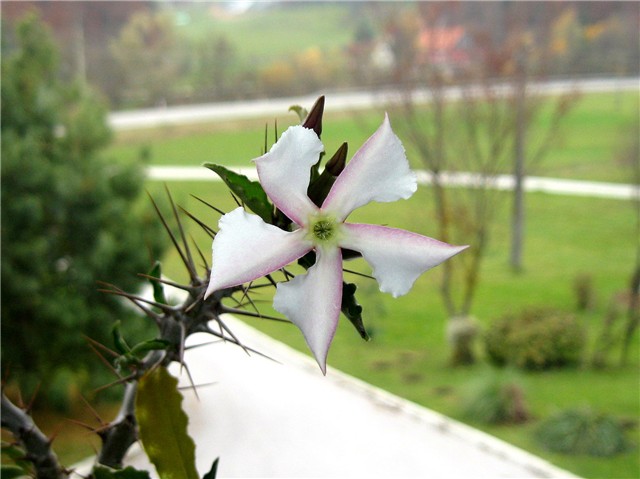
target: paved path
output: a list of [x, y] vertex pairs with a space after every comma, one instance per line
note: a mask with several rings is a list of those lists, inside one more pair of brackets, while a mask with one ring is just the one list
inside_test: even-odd
[[[296, 97], [233, 102], [225, 102], [197, 105], [175, 106], [115, 112], [110, 114], [108, 120], [111, 127], [115, 130], [127, 130], [162, 126], [256, 117], [270, 117], [286, 113], [291, 105], [305, 105], [310, 107], [321, 93], [327, 95], [327, 110], [336, 111], [371, 108], [398, 101], [399, 97], [398, 91], [393, 89], [385, 89], [374, 91], [325, 92]], [[640, 78], [626, 78], [620, 79], [600, 78], [585, 80], [565, 80], [537, 83], [533, 83], [528, 87], [533, 93], [550, 95], [576, 91], [583, 93], [617, 91], [638, 91], [640, 87]], [[431, 101], [431, 94], [426, 88], [414, 91], [414, 101], [425, 103]], [[461, 87], [449, 87], [444, 94], [447, 99], [458, 99], [464, 93]], [[510, 90], [508, 84], [496, 87], [505, 94]], [[467, 91], [473, 91], [474, 87], [467, 87]]]
[[[196, 441], [199, 473], [204, 474], [216, 457], [220, 456], [219, 477], [404, 477], [447, 478], [569, 478], [574, 476], [528, 453], [476, 430], [329, 368], [327, 376], [323, 376], [313, 360], [258, 332], [233, 318], [228, 318], [228, 324], [244, 344], [270, 356], [278, 362], [255, 355], [248, 356], [239, 348], [227, 343], [217, 343], [187, 351], [186, 359], [196, 384], [215, 383], [199, 389], [199, 400], [191, 390], [185, 390], [184, 407], [190, 417], [190, 432]], [[128, 462], [140, 467], [145, 465], [145, 456], [135, 448]]]
[[[560, 179], [530, 176], [525, 179], [525, 190], [531, 192], [541, 192], [553, 194], [585, 196], [627, 200], [640, 197], [640, 189], [637, 185]], [[147, 177], [152, 180], [169, 181], [221, 181], [218, 175], [203, 167], [152, 166], [148, 168]], [[482, 179], [479, 175], [470, 173], [458, 173], [448, 174], [444, 173], [443, 178], [446, 184], [454, 186], [472, 186], [480, 183]], [[512, 175], [498, 175], [492, 182], [492, 187], [502, 190], [513, 190], [514, 180]], [[230, 168], [253, 179], [257, 179], [255, 167]], [[417, 170], [419, 184], [429, 184], [432, 176], [426, 171]]]

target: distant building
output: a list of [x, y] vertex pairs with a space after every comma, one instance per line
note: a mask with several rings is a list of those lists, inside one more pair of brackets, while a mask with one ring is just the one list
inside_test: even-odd
[[422, 64], [427, 64], [446, 72], [454, 72], [466, 68], [472, 61], [472, 42], [470, 37], [463, 26], [424, 28], [418, 33], [418, 62]]

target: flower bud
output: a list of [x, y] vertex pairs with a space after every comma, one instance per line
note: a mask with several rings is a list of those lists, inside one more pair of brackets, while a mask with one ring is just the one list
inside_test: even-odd
[[320, 96], [316, 101], [311, 109], [302, 125], [302, 126], [306, 128], [311, 129], [320, 137], [322, 132], [322, 119], [324, 108], [325, 96]]

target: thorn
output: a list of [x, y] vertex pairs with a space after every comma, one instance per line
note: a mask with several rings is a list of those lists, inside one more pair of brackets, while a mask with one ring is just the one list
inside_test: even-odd
[[215, 230], [207, 225], [192, 214], [185, 209], [181, 207], [180, 208], [183, 212], [185, 214], [191, 219], [199, 225], [212, 239], [215, 238], [216, 232]]
[[121, 384], [124, 384], [129, 381], [136, 379], [137, 375], [135, 373], [128, 376], [120, 378], [120, 379], [99, 387], [93, 390], [94, 393], [97, 393], [110, 387]]
[[276, 317], [267, 315], [264, 315], [260, 313], [254, 313], [250, 311], [243, 310], [229, 307], [222, 305], [222, 313], [235, 314], [240, 315], [262, 319], [266, 319], [286, 323], [290, 323], [290, 321], [286, 319]]
[[120, 374], [117, 371], [110, 363], [96, 348], [93, 344], [89, 343], [89, 346], [98, 357], [104, 365], [108, 366], [107, 367], [116, 377], [121, 378]]
[[184, 263], [189, 273], [192, 280], [198, 278], [197, 274], [191, 253], [181, 220], [180, 219], [176, 205], [168, 188], [165, 183], [165, 190], [168, 197], [170, 201], [175, 220], [178, 226], [179, 231], [186, 258], [186, 260], [183, 258]]
[[106, 425], [106, 424], [102, 419], [99, 414], [91, 405], [85, 397], [81, 393], [80, 397], [95, 419], [102, 425]]
[[370, 279], [375, 279], [373, 276], [355, 271], [343, 268], [343, 271], [347, 273], [353, 274], [359, 276]]
[[[206, 387], [218, 384], [218, 381], [214, 381], [212, 382], [195, 385], [178, 387], [178, 390], [183, 390], [194, 389], [194, 393], [196, 388], [199, 388]], [[197, 391], [196, 393], [196, 398], [197, 396]]]
[[42, 383], [40, 382], [39, 381], [30, 399], [28, 404], [23, 409], [26, 414], [31, 415], [36, 398], [40, 390]]
[[138, 276], [150, 280], [155, 281], [189, 292], [194, 292], [198, 289], [189, 285], [184, 285], [162, 278], [155, 277], [148, 274], [142, 273], [138, 273]]
[[190, 371], [187, 365], [182, 360], [181, 362], [181, 370], [184, 366], [184, 370], [186, 371], [190, 384], [189, 388], [187, 389], [192, 389], [195, 395], [197, 400], [199, 401], [200, 399], [196, 389], [194, 381]]
[[242, 206], [241, 202], [238, 199], [234, 194], [230, 192], [230, 194], [232, 197], [232, 198], [237, 205], [238, 207]]
[[192, 194], [190, 196], [199, 201], [210, 208], [222, 215], [227, 214], [223, 211], [204, 200]]
[[[188, 265], [188, 261], [178, 243], [177, 239], [169, 227], [167, 222], [164, 216], [161, 212], [157, 204], [151, 195], [149, 195], [151, 201], [154, 208], [156, 212], [171, 240], [171, 241], [182, 260], [185, 265]], [[175, 209], [175, 205], [171, 204]]]

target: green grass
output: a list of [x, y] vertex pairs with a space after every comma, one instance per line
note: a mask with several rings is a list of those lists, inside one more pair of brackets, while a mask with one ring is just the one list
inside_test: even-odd
[[258, 8], [238, 16], [210, 15], [211, 4], [197, 3], [181, 7], [191, 13], [191, 22], [182, 28], [183, 34], [195, 39], [222, 35], [229, 40], [234, 47], [241, 63], [259, 67], [276, 59], [285, 58], [309, 48], [318, 48], [324, 51], [329, 51], [344, 47], [352, 40], [355, 25], [350, 14], [353, 7], [346, 3], [333, 3], [314, 2], [305, 4], [301, 9], [288, 6], [263, 9]]
[[[561, 128], [559, 137], [541, 163], [533, 170], [532, 174], [555, 177], [599, 181], [630, 182], [631, 167], [621, 159], [620, 155], [633, 132], [633, 125], [639, 114], [638, 93], [587, 94], [580, 100], [566, 118]], [[131, 132], [118, 133], [114, 145], [107, 151], [113, 158], [128, 160], [138, 157], [143, 148], [149, 151], [151, 164], [196, 166], [206, 162], [214, 162], [226, 165], [250, 166], [250, 159], [260, 155], [264, 145], [265, 124], [269, 127], [268, 146], [274, 142], [274, 118], [257, 120], [237, 121], [180, 127], [167, 127]], [[343, 141], [349, 141], [351, 154], [381, 123], [382, 112], [332, 113], [330, 96], [326, 105], [323, 137], [327, 151], [333, 153]], [[281, 133], [288, 126], [297, 122], [297, 117], [292, 113], [284, 112], [277, 117], [278, 129]], [[541, 135], [548, 117], [541, 115], [533, 126], [530, 137], [533, 146]], [[421, 165], [416, 151], [407, 143], [408, 156], [417, 168]]]

